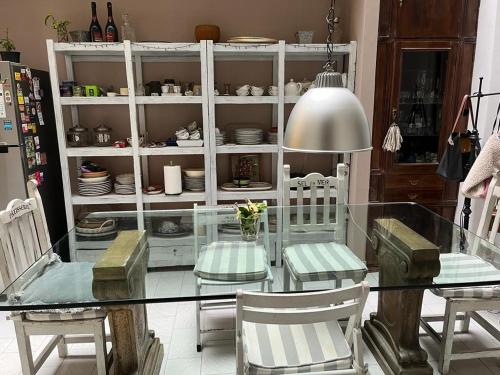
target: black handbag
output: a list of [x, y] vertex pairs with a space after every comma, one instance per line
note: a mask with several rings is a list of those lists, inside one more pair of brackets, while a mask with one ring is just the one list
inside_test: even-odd
[[448, 180], [460, 182], [464, 181], [467, 174], [466, 168], [470, 155], [470, 147], [466, 147], [470, 144], [470, 134], [469, 130], [464, 133], [456, 133], [455, 131], [465, 110], [468, 109], [473, 122], [474, 118], [472, 108], [472, 104], [469, 96], [465, 95], [463, 99], [453, 127], [452, 132], [448, 139], [445, 151], [439, 164], [436, 173]]

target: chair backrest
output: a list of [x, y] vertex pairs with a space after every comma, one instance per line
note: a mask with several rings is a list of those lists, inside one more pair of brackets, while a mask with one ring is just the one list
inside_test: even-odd
[[45, 253], [51, 246], [41, 198], [37, 188], [36, 181], [32, 180], [27, 182], [29, 198], [25, 200], [15, 199], [10, 202], [5, 210], [0, 211], [0, 275], [5, 286], [11, 283]]
[[[194, 211], [193, 226], [194, 240], [195, 260], [198, 259], [203, 242], [201, 237], [206, 236], [206, 243], [210, 243], [218, 240], [218, 229], [219, 225], [228, 224], [240, 224], [236, 216], [235, 206], [198, 206], [195, 202], [193, 213]], [[270, 252], [268, 211], [267, 208], [263, 210], [260, 216], [260, 224], [263, 225], [263, 242], [268, 256]], [[264, 203], [268, 204], [265, 200]]]
[[351, 345], [353, 329], [360, 327], [361, 317], [369, 291], [369, 284], [365, 281], [350, 287], [318, 292], [302, 293], [289, 293], [283, 294], [250, 292], [238, 290], [237, 295], [237, 310], [236, 314], [237, 336], [241, 336], [242, 326], [243, 321], [265, 324], [284, 324], [288, 325], [299, 324], [306, 324], [344, 319], [349, 318], [345, 334], [345, 338]]
[[[341, 163], [337, 165], [337, 177], [326, 177], [319, 173], [311, 173], [304, 177], [290, 178], [290, 166], [285, 164], [284, 169], [283, 236], [285, 243], [288, 239], [290, 232], [322, 230], [332, 230], [337, 232], [337, 240], [343, 242], [345, 235], [345, 206], [347, 195], [348, 169], [346, 165]], [[304, 207], [304, 198], [309, 197], [309, 205], [306, 206], [309, 212], [309, 219], [305, 216]], [[292, 198], [296, 193], [296, 208], [292, 210], [291, 205]], [[296, 214], [296, 219], [294, 223], [291, 222], [292, 214], [293, 210]], [[317, 203], [322, 197], [323, 203], [321, 206]], [[335, 205], [334, 211], [330, 208]], [[334, 214], [335, 219], [331, 218]]]
[[[480, 220], [477, 232], [475, 233], [480, 237], [486, 239], [491, 243], [495, 243], [495, 238], [500, 225], [500, 172], [496, 172], [493, 176], [490, 182]], [[491, 223], [492, 218], [495, 211], [496, 211], [493, 222]]]

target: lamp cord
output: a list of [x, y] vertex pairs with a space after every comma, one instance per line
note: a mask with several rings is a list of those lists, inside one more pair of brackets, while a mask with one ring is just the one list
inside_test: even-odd
[[339, 22], [337, 17], [335, 15], [335, 0], [331, 0], [331, 3], [328, 14], [326, 18], [328, 34], [327, 39], [327, 61], [324, 67], [325, 70], [329, 71], [333, 71], [335, 62], [333, 59], [333, 36], [335, 29], [335, 24]]

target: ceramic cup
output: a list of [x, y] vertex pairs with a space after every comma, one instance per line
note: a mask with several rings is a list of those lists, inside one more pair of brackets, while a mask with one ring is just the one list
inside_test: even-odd
[[128, 94], [128, 88], [126, 87], [122, 88], [120, 88], [119, 91], [120, 95], [125, 96], [129, 95]]
[[252, 96], [262, 96], [264, 92], [264, 88], [255, 86], [252, 86], [251, 88], [251, 92]]
[[182, 89], [181, 86], [177, 85], [179, 86], [174, 86], [173, 89], [173, 93], [176, 94], [181, 94], [182, 90], [181, 92]]
[[279, 91], [277, 86], [269, 86], [268, 88], [268, 92], [270, 96], [278, 96]]
[[299, 31], [295, 33], [295, 35], [297, 43], [302, 44], [311, 44], [313, 40], [314, 32], [315, 31]]
[[196, 96], [201, 96], [202, 94], [202, 90], [201, 85], [196, 85], [196, 83], [193, 87], [193, 94]]
[[248, 85], [243, 85], [236, 90], [236, 94], [239, 96], [248, 96], [249, 94], [250, 86]]

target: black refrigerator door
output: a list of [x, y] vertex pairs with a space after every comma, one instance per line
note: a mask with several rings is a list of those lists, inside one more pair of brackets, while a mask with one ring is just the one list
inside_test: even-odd
[[[24, 158], [24, 163], [26, 174], [26, 179], [35, 179], [38, 183], [38, 187], [44, 206], [45, 214], [52, 244], [54, 244], [67, 233], [67, 228], [60, 160], [50, 83], [50, 78], [47, 72], [36, 70], [13, 64], [12, 68], [16, 86], [16, 98], [19, 109], [19, 120]], [[67, 254], [61, 254], [64, 258]]]

